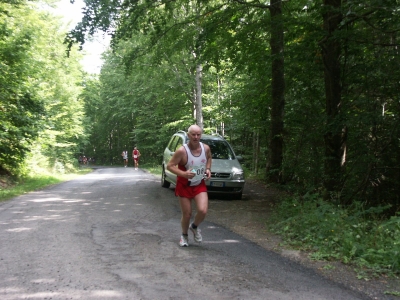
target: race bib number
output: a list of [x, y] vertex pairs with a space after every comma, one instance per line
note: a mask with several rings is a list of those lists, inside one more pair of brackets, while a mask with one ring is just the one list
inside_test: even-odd
[[193, 166], [191, 170], [191, 172], [195, 173], [196, 175], [190, 180], [194, 182], [197, 181], [201, 181], [203, 178], [205, 171], [205, 165], [201, 165], [203, 166]]

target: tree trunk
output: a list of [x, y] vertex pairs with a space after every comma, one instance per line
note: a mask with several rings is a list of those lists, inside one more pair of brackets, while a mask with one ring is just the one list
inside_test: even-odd
[[202, 130], [204, 126], [203, 124], [202, 105], [202, 66], [200, 63], [196, 68], [196, 92], [195, 107], [195, 111], [196, 123]]
[[253, 135], [253, 150], [254, 148], [253, 155], [253, 170], [256, 175], [258, 174], [259, 157], [260, 153], [260, 141], [259, 128], [258, 128], [254, 130]]
[[324, 0], [324, 11], [323, 15], [324, 29], [326, 33], [325, 39], [321, 42], [322, 54], [324, 65], [324, 72], [326, 103], [326, 127], [324, 139], [325, 141], [325, 164], [324, 186], [328, 197], [331, 197], [332, 193], [339, 191], [341, 180], [341, 167], [344, 162], [346, 135], [347, 130], [343, 125], [341, 121], [340, 109], [341, 103], [341, 68], [340, 64], [341, 46], [340, 40], [334, 37], [339, 28], [340, 23], [343, 19], [340, 11], [341, 7], [341, 0]]
[[271, 21], [271, 38], [270, 42], [272, 58], [272, 82], [271, 80], [272, 90], [271, 117], [269, 160], [267, 167], [267, 177], [269, 181], [277, 183], [281, 182], [282, 176], [281, 169], [283, 157], [283, 150], [284, 108], [285, 100], [284, 95], [285, 89], [284, 66], [284, 31], [282, 13], [282, 0], [272, 0], [270, 5]]

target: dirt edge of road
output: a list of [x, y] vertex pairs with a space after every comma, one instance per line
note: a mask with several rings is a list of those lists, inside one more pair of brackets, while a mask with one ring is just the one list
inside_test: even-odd
[[280, 193], [264, 186], [264, 185], [255, 181], [247, 180], [242, 200], [221, 200], [210, 198], [209, 210], [206, 220], [220, 225], [240, 235], [266, 249], [277, 253], [289, 259], [297, 262], [308, 268], [311, 268], [321, 275], [333, 281], [343, 285], [351, 289], [364, 293], [372, 299], [400, 299], [400, 298], [391, 294], [400, 292], [400, 279], [396, 279], [383, 277], [367, 280], [363, 279], [358, 279], [353, 267], [339, 262], [329, 261], [314, 261], [309, 258], [309, 253], [282, 247], [282, 240], [277, 236], [271, 233], [266, 230], [265, 222], [270, 212], [270, 208], [278, 198]]

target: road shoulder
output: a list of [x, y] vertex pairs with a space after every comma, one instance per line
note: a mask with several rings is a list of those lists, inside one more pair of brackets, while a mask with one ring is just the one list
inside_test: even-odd
[[400, 297], [384, 294], [388, 291], [396, 291], [400, 285], [400, 280], [383, 277], [368, 280], [362, 279], [358, 279], [353, 267], [339, 262], [329, 261], [314, 261], [309, 258], [309, 253], [288, 248], [282, 245], [282, 240], [277, 236], [267, 231], [265, 224], [275, 203], [279, 200], [280, 192], [269, 188], [255, 181], [247, 181], [243, 196], [243, 200], [221, 200], [210, 197], [209, 211], [206, 220], [220, 225], [240, 235], [266, 249], [277, 253], [299, 263], [304, 266], [314, 269], [320, 275], [333, 281], [344, 285], [356, 291], [364, 293], [373, 299], [400, 299]]

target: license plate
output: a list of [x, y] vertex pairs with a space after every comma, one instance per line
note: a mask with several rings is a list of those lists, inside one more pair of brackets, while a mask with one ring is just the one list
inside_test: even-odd
[[224, 187], [224, 182], [211, 182], [210, 185], [216, 187]]

